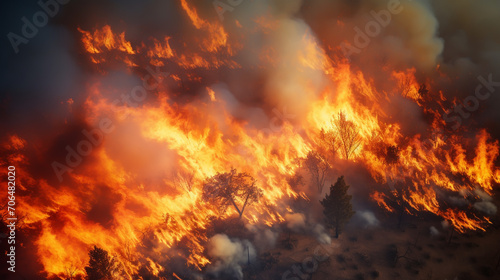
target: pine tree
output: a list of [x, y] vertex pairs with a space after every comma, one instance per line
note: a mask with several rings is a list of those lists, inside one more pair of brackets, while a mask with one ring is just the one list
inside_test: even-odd
[[89, 251], [89, 264], [85, 268], [87, 275], [87, 280], [104, 280], [113, 279], [111, 274], [113, 263], [113, 259], [109, 256], [107, 251], [94, 245], [94, 248]]
[[331, 228], [335, 228], [336, 238], [338, 238], [339, 234], [342, 230], [343, 226], [348, 222], [355, 212], [352, 210], [352, 206], [351, 202], [352, 196], [347, 194], [349, 187], [345, 182], [342, 175], [333, 186], [332, 184], [330, 188], [330, 193], [326, 195], [324, 199], [320, 202], [324, 208], [323, 214], [325, 215], [327, 226]]

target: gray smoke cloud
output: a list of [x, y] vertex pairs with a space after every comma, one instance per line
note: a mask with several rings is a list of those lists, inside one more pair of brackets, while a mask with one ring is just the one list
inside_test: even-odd
[[380, 222], [376, 217], [374, 213], [370, 211], [357, 211], [356, 214], [357, 218], [363, 223], [365, 227], [374, 227], [379, 226]]
[[429, 230], [430, 230], [431, 237], [432, 236], [438, 236], [440, 233], [438, 229], [436, 227], [432, 226], [431, 226]]
[[279, 236], [279, 232], [273, 229], [266, 226], [258, 225], [252, 225], [248, 224], [244, 227], [253, 234], [254, 234], [254, 238], [253, 243], [257, 248], [261, 252], [275, 247]]
[[[308, 105], [320, 92], [327, 80], [323, 72], [300, 65], [297, 54], [308, 47], [306, 37], [318, 43], [327, 54], [335, 58], [342, 43], [354, 41], [356, 34], [355, 27], [366, 31], [366, 24], [374, 20], [373, 14], [387, 10], [391, 3], [398, 3], [402, 11], [391, 15], [390, 19], [360, 52], [352, 57], [351, 63], [373, 79], [374, 83], [382, 90], [386, 88], [387, 73], [379, 68], [398, 70], [415, 67], [420, 78], [435, 80], [435, 87], [449, 97], [464, 97], [473, 93], [477, 75], [493, 73], [494, 80], [500, 78], [500, 30], [495, 20], [500, 14], [500, 3], [492, 0], [476, 2], [464, 1], [442, 1], [374, 0], [356, 1], [332, 0], [291, 1], [277, 0], [270, 1], [257, 0], [243, 2], [231, 11], [227, 11], [222, 22], [230, 36], [241, 35], [242, 45], [235, 58], [241, 66], [240, 70], [218, 70], [205, 77], [209, 85], [214, 77], [227, 86], [232, 95], [243, 105], [264, 110], [264, 114], [269, 116], [272, 109], [286, 107], [294, 114], [302, 116]], [[20, 55], [6, 58], [9, 70], [2, 80], [2, 94], [16, 96], [9, 107], [29, 111], [29, 103], [46, 112], [65, 112], [65, 108], [57, 104], [70, 98], [78, 99], [84, 86], [86, 69], [76, 57], [79, 47], [77, 26], [87, 31], [108, 23], [116, 31], [126, 31], [127, 39], [136, 45], [151, 38], [170, 36], [174, 47], [195, 48], [191, 38], [195, 34], [192, 25], [177, 1], [108, 1], [71, 2], [45, 27]], [[499, 114], [495, 109], [500, 99], [494, 96], [476, 113], [475, 122], [492, 126], [491, 120]], [[202, 18], [215, 22], [220, 20], [212, 2], [194, 0], [187, 2], [195, 7]], [[413, 105], [394, 100], [388, 108], [394, 119], [411, 121], [407, 115]], [[5, 30], [17, 30], [23, 11], [10, 18]], [[260, 127], [261, 117], [256, 117], [252, 108], [247, 115], [237, 114], [238, 118], [249, 119]], [[448, 77], [459, 77], [453, 80], [443, 79], [436, 70], [437, 64]], [[267, 56], [273, 60], [263, 59], [262, 50], [272, 50]], [[275, 25], [276, 29], [265, 29], [265, 22]], [[420, 133], [422, 128], [409, 132]], [[236, 19], [242, 27], [235, 26]], [[24, 101], [38, 99], [42, 102]], [[255, 31], [263, 27], [265, 32]], [[203, 94], [195, 89], [194, 94]]]
[[474, 203], [473, 206], [475, 209], [484, 213], [491, 216], [496, 214], [497, 212], [497, 207], [493, 202], [493, 198], [485, 192], [477, 188], [474, 192], [481, 200]]
[[230, 239], [226, 234], [218, 234], [210, 238], [208, 246], [208, 254], [213, 258], [214, 262], [209, 266], [208, 271], [217, 276], [222, 273], [227, 273], [239, 279], [243, 279], [242, 265], [255, 260], [256, 255], [256, 251], [252, 244], [247, 240]]
[[474, 208], [488, 215], [494, 215], [497, 213], [497, 209], [496, 205], [492, 202], [488, 201], [481, 201], [483, 202], [478, 202], [474, 203]]

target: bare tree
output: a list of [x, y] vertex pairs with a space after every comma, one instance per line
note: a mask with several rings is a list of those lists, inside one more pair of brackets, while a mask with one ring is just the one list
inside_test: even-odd
[[305, 164], [311, 176], [312, 181], [317, 188], [319, 193], [321, 193], [323, 189], [327, 174], [330, 167], [328, 163], [319, 153], [314, 151], [310, 151], [307, 156], [305, 160]]
[[177, 187], [181, 188], [187, 192], [191, 192], [194, 184], [194, 174], [193, 172], [185, 171], [179, 171], [174, 174], [174, 183]]
[[337, 133], [339, 141], [340, 149], [345, 159], [349, 159], [353, 152], [360, 146], [361, 142], [361, 138], [359, 134], [358, 130], [355, 124], [351, 121], [347, 119], [344, 113], [340, 112], [337, 118], [333, 117], [332, 119], [332, 123]]
[[65, 276], [66, 276], [65, 280], [72, 280], [76, 278], [75, 275], [76, 277], [77, 270], [78, 270], [76, 266], [72, 265], [69, 265], [65, 267]]
[[320, 139], [324, 145], [325, 145], [327, 150], [331, 151], [332, 156], [335, 156], [339, 148], [339, 144], [337, 140], [336, 134], [334, 130], [327, 130], [321, 129], [320, 134]]
[[207, 179], [206, 180], [203, 187], [203, 199], [211, 203], [224, 207], [233, 206], [238, 213], [240, 218], [241, 218], [246, 207], [248, 205], [255, 201], [257, 201], [262, 194], [262, 190], [256, 186], [256, 180], [247, 173], [239, 173], [233, 168], [230, 172], [222, 173], [218, 173], [214, 176]]
[[414, 263], [419, 262], [415, 259], [410, 257], [409, 255], [412, 254], [412, 248], [416, 248], [417, 247], [417, 243], [420, 235], [420, 232], [419, 232], [414, 242], [412, 243], [408, 243], [405, 251], [402, 255], [396, 254], [396, 255], [393, 266], [395, 267], [400, 259], [403, 258], [410, 262]]

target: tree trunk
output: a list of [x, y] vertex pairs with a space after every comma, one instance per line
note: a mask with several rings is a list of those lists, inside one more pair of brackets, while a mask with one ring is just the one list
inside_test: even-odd
[[244, 213], [245, 208], [247, 205], [250, 194], [248, 194], [243, 205], [240, 213], [240, 218], [239, 216], [240, 220], [242, 217], [243, 211]]
[[239, 217], [240, 219], [242, 218], [243, 210], [240, 211], [240, 210], [233, 199], [231, 198], [230, 200], [233, 205], [238, 213], [239, 213]]

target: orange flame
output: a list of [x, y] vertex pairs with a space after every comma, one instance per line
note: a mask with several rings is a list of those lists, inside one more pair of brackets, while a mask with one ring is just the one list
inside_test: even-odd
[[[373, 192], [370, 197], [381, 207], [390, 212], [396, 211], [389, 200], [394, 199], [408, 212], [428, 211], [450, 221], [456, 231], [483, 230], [491, 220], [453, 208], [443, 209], [437, 190], [453, 192], [480, 189], [492, 195], [494, 186], [500, 182], [500, 170], [494, 165], [499, 153], [499, 141], [493, 141], [484, 129], [473, 140], [451, 135], [446, 140], [440, 135], [425, 142], [420, 135], [402, 136], [401, 124], [389, 117], [383, 106], [397, 94], [406, 97], [433, 116], [441, 115], [425, 107], [426, 101], [419, 94], [414, 69], [388, 73], [388, 81], [393, 83], [393, 92], [379, 91], [370, 79], [347, 63], [334, 62], [309, 32], [303, 36], [303, 47], [295, 55], [298, 66], [319, 71], [326, 78], [321, 92], [306, 104], [304, 118], [294, 123], [284, 119], [278, 130], [267, 133], [233, 117], [222, 93], [206, 86], [205, 98], [180, 104], [173, 101], [171, 90], [162, 83], [154, 94], [158, 102], [145, 103], [137, 107], [121, 106], [110, 100], [105, 89], [97, 83], [90, 85], [84, 105], [85, 123], [96, 128], [100, 119], [108, 117], [116, 128], [92, 154], [92, 163], [75, 168], [59, 186], [37, 179], [24, 171], [20, 181], [20, 189], [35, 185], [50, 195], [43, 198], [29, 197], [20, 201], [19, 212], [26, 216], [24, 221], [27, 226], [38, 226], [41, 232], [35, 243], [40, 262], [49, 276], [63, 276], [68, 264], [77, 265], [86, 262], [88, 249], [95, 244], [110, 252], [122, 265], [120, 277], [128, 280], [138, 271], [141, 260], [152, 274], [159, 275], [166, 270], [155, 259], [140, 252], [146, 236], [154, 240], [153, 253], [164, 258], [170, 253], [183, 257], [189, 266], [201, 270], [212, 261], [205, 255], [206, 236], [200, 233], [209, 228], [212, 218], [224, 219], [237, 214], [233, 208], [223, 211], [216, 206], [205, 203], [202, 198], [202, 186], [205, 179], [233, 167], [254, 176], [263, 192], [262, 198], [243, 214], [244, 223], [270, 225], [285, 222], [283, 216], [290, 212], [289, 199], [308, 199], [304, 189], [291, 187], [287, 180], [303, 168], [301, 164], [311, 150], [331, 149], [325, 157], [328, 161], [341, 163], [353, 162], [364, 166], [381, 186], [393, 180], [401, 184], [387, 195], [382, 188]], [[175, 40], [169, 37], [135, 46], [125, 39], [125, 33], [114, 34], [108, 25], [91, 33], [78, 29], [82, 34], [82, 43], [93, 63], [100, 64], [113, 59], [124, 61], [129, 68], [174, 64], [183, 69], [169, 76], [180, 85], [185, 79], [202, 80], [193, 69], [240, 68], [234, 57], [240, 47], [219, 22], [210, 22], [201, 18], [186, 0], [180, 0], [183, 9], [199, 35], [199, 47], [188, 50], [177, 48]], [[330, 147], [325, 148], [318, 135], [322, 131], [337, 133], [334, 118], [341, 111], [356, 130], [359, 144], [349, 158]], [[9, 152], [9, 161], [17, 164], [21, 170], [28, 166], [23, 151], [27, 142], [16, 135], [1, 145]], [[115, 199], [109, 212], [109, 223], [89, 219], [87, 215], [99, 201], [99, 194], [107, 191]], [[399, 146], [397, 158], [387, 163], [384, 147]], [[265, 33], [275, 28], [275, 24], [258, 18]], [[144, 154], [156, 157], [155, 169]], [[475, 144], [475, 156], [471, 157], [466, 151]], [[178, 171], [174, 175], [166, 173], [173, 165]], [[120, 51], [120, 57], [111, 57], [110, 51]], [[272, 55], [259, 55], [264, 59], [272, 60]], [[188, 250], [175, 250], [182, 243]], [[148, 147], [155, 147], [155, 151], [147, 153]], [[146, 181], [142, 172], [149, 172]], [[274, 53], [268, 49], [263, 54]], [[445, 101], [441, 92], [439, 100]], [[313, 88], [309, 83], [304, 88]]]

